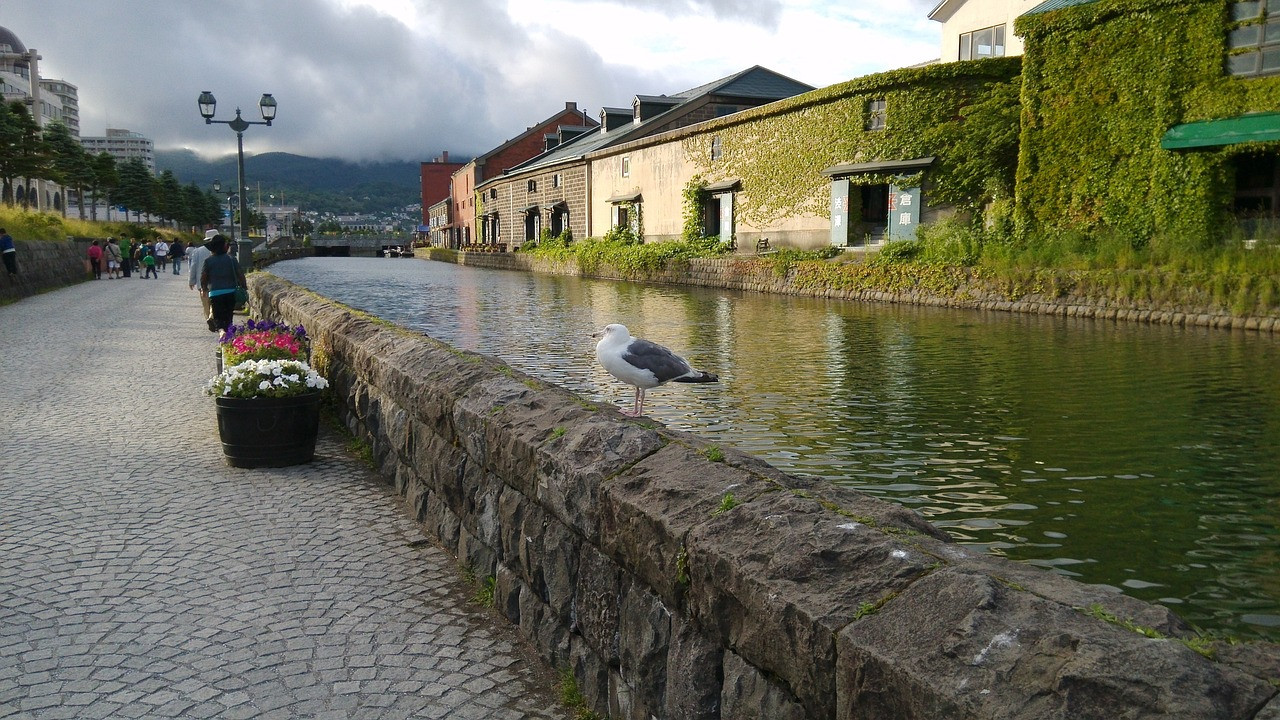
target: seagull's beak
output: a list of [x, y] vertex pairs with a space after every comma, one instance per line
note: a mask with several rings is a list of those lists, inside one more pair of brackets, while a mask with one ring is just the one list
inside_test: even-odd
[[594, 338], [593, 339], [602, 337], [605, 331], [602, 330], [591, 333], [590, 337]]

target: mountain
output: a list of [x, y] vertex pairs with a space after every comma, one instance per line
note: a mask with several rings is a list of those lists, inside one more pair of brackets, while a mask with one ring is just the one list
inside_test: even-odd
[[[336, 159], [319, 159], [285, 153], [274, 152], [245, 156], [245, 173], [251, 199], [255, 202], [297, 204], [305, 211], [331, 212], [339, 214], [372, 213], [395, 210], [421, 202], [420, 162], [354, 163]], [[210, 161], [202, 158], [191, 150], [178, 150], [156, 150], [155, 157], [157, 172], [168, 170], [184, 185], [193, 182], [201, 188], [210, 188], [215, 179], [220, 181], [224, 190], [235, 187], [237, 174], [235, 154]]]

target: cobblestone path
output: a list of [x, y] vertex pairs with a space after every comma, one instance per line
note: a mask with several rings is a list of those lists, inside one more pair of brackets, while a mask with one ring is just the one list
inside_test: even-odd
[[93, 281], [0, 307], [0, 718], [566, 718], [552, 695], [554, 679], [509, 630], [472, 602], [451, 556], [426, 541], [402, 511], [396, 496], [344, 451], [341, 440], [323, 427], [315, 463], [270, 471], [232, 469], [222, 460], [212, 402], [201, 390], [214, 369], [214, 340], [199, 317], [199, 302], [182, 277], [163, 272], [160, 278]]

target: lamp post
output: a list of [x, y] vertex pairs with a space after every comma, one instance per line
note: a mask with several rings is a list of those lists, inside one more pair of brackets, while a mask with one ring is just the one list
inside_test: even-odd
[[[228, 188], [226, 196], [228, 225], [230, 233], [230, 239], [234, 244], [235, 240], [235, 232], [234, 215], [232, 205], [232, 200], [238, 195]], [[214, 180], [212, 188], [216, 194], [221, 194], [222, 188], [219, 180]]]
[[[238, 178], [238, 188], [243, 189], [245, 185], [243, 147], [243, 132], [253, 125], [263, 125], [270, 126], [276, 115], [277, 103], [271, 94], [263, 94], [259, 102], [260, 111], [263, 121], [249, 121], [242, 119], [240, 107], [236, 109], [236, 117], [231, 120], [214, 120], [216, 100], [210, 91], [203, 91], [198, 98], [198, 104], [201, 116], [205, 119], [206, 124], [226, 124], [237, 134]], [[246, 195], [242, 190], [239, 194], [239, 204], [241, 233], [238, 255], [242, 265], [252, 266], [252, 243], [249, 237], [248, 214]]]

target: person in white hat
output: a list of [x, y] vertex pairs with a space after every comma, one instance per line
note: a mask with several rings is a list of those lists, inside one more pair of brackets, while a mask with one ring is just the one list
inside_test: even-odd
[[215, 229], [208, 229], [205, 233], [205, 243], [189, 250], [187, 254], [189, 262], [188, 280], [190, 288], [199, 293], [203, 314], [210, 331], [216, 331], [212, 318], [211, 306], [206, 292], [201, 288], [199, 283], [204, 262], [212, 253], [209, 247], [209, 243], [219, 232]]

